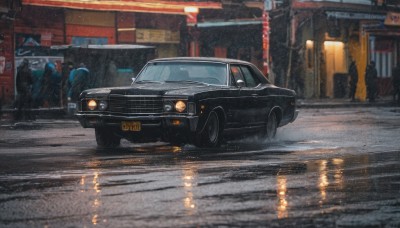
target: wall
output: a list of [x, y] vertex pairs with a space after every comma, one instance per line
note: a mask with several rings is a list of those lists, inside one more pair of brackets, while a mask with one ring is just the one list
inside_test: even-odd
[[115, 13], [113, 12], [96, 12], [92, 11], [72, 10], [65, 10], [66, 42], [68, 44], [82, 45], [91, 44], [116, 44]]

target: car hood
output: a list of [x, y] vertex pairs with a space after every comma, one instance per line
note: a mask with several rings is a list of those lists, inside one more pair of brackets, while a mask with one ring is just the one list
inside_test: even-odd
[[208, 85], [185, 83], [180, 83], [172, 82], [170, 83], [139, 83], [141, 84], [134, 83], [133, 85], [125, 87], [114, 87], [104, 88], [90, 89], [83, 92], [83, 95], [89, 97], [93, 96], [110, 95], [157, 95], [161, 96], [166, 95], [172, 96], [176, 95], [183, 96], [188, 96], [196, 94], [196, 93], [209, 91], [218, 88], [222, 89], [227, 88], [222, 86]]

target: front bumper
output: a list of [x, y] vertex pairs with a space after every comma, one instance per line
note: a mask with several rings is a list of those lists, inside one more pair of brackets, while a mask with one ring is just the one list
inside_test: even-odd
[[198, 128], [199, 116], [175, 115], [159, 115], [155, 116], [151, 115], [143, 116], [127, 116], [110, 114], [88, 113], [78, 113], [74, 114], [78, 119], [80, 123], [84, 128], [107, 127], [112, 127], [121, 128], [121, 121], [140, 121], [142, 129], [149, 130], [153, 129], [162, 130], [170, 129], [175, 130], [183, 129], [184, 130], [188, 130], [191, 132], [195, 132]]

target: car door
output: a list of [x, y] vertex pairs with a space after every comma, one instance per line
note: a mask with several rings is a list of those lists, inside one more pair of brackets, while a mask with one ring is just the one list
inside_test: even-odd
[[[253, 77], [246, 66], [237, 64], [238, 65], [231, 65], [231, 74], [235, 84], [239, 90], [238, 96], [235, 102], [234, 107], [232, 110], [232, 120], [239, 125], [236, 127], [252, 127], [257, 125], [258, 120], [257, 119], [259, 110], [257, 103], [257, 101], [260, 91], [256, 88], [259, 83], [258, 83], [257, 79]], [[244, 86], [240, 87], [235, 83], [239, 80], [244, 80]]]
[[245, 82], [245, 87], [242, 88], [241, 93], [248, 98], [246, 99], [247, 105], [247, 117], [252, 126], [260, 126], [264, 122], [265, 116], [265, 111], [260, 103], [263, 99], [264, 92], [264, 88], [260, 81], [250, 66], [244, 65], [239, 66]]

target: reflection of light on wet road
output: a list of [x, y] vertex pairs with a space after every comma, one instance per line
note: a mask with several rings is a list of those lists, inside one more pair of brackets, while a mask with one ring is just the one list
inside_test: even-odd
[[145, 153], [157, 151], [158, 153], [162, 152], [166, 152], [171, 153], [169, 152], [176, 153], [182, 152], [182, 147], [176, 146], [149, 146], [147, 147], [135, 147], [133, 148], [134, 152], [141, 152]]
[[192, 165], [188, 165], [190, 166], [185, 166], [183, 170], [183, 175], [182, 177], [185, 194], [184, 202], [183, 202], [188, 214], [191, 215], [195, 212], [195, 207], [196, 209], [193, 191], [193, 187], [195, 186], [196, 168]]
[[[82, 176], [81, 178], [80, 185], [83, 187], [85, 184], [85, 176]], [[85, 192], [84, 188], [81, 188], [81, 192]]]
[[98, 221], [98, 216], [96, 213], [92, 218], [92, 223], [93, 225], [97, 225]]
[[101, 191], [99, 187], [99, 181], [98, 179], [99, 173], [97, 172], [94, 173], [93, 182], [94, 186], [93, 189], [97, 192], [95, 193], [99, 193]]
[[277, 175], [277, 194], [278, 200], [277, 211], [277, 215], [279, 219], [286, 218], [288, 217], [288, 213], [287, 209], [288, 203], [286, 198], [287, 196], [287, 180], [286, 176]]
[[334, 177], [335, 183], [338, 189], [343, 189], [343, 165], [344, 161], [343, 159], [335, 158], [332, 161], [335, 167], [334, 168]]
[[[91, 221], [93, 225], [97, 225], [99, 224], [99, 220], [98, 209], [101, 205], [100, 192], [101, 192], [100, 183], [100, 174], [98, 171], [94, 171], [92, 181], [87, 182], [86, 179], [87, 178], [85, 175], [81, 176], [80, 184], [81, 186], [80, 192], [83, 193], [89, 193], [93, 192], [94, 194], [94, 199], [91, 205], [93, 209], [93, 213]], [[106, 220], [102, 221], [105, 222]]]
[[327, 162], [328, 161], [324, 160], [320, 162], [319, 167], [319, 186], [321, 197], [320, 205], [321, 204], [326, 200], [326, 189], [329, 184], [327, 173]]

